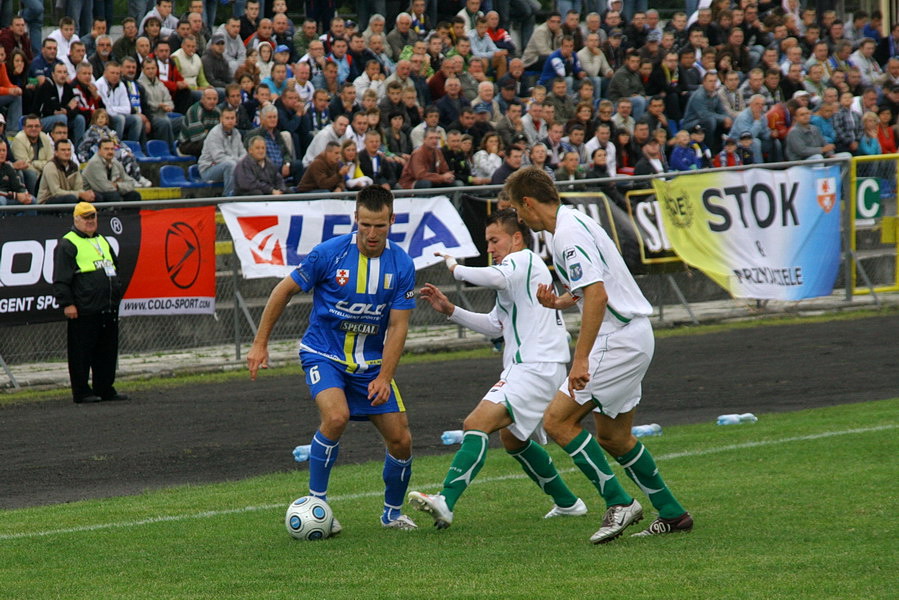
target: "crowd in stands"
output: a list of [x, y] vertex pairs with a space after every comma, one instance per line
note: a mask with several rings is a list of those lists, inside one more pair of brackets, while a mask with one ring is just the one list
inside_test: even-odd
[[[0, 38], [0, 204], [138, 200], [138, 188], [159, 184], [143, 176], [132, 146], [160, 139], [172, 155], [194, 157], [201, 179], [222, 184], [224, 196], [353, 190], [373, 183], [390, 188], [425, 188], [500, 183], [523, 165], [537, 165], [568, 188], [581, 179], [812, 159], [840, 155], [873, 155], [897, 152], [899, 104], [899, 23], [882, 37], [882, 14], [858, 11], [849, 18], [798, 0], [687, 0], [698, 11], [677, 11], [666, 20], [639, 0], [559, 1], [541, 13], [527, 0], [412, 0], [407, 9], [388, 12], [384, 1], [356, 1], [357, 22], [334, 13], [334, 2], [304, 2], [305, 19], [290, 19], [287, 0], [233, 0], [217, 19], [219, 0], [128, 0], [129, 17], [113, 22], [111, 0], [59, 1], [68, 14], [44, 37], [34, 0], [21, 0], [22, 14], [12, 15], [12, 1], [2, 2]], [[601, 186], [619, 202], [627, 182]], [[110, 36], [111, 25], [121, 25], [122, 35]], [[597, 9], [583, 15], [582, 4]]]

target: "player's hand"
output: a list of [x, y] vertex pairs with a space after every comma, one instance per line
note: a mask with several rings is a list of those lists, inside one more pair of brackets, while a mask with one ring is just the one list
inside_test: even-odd
[[448, 254], [443, 253], [434, 251], [434, 255], [442, 258], [450, 272], [453, 272], [457, 264], [456, 259]]
[[259, 368], [268, 369], [268, 364], [269, 354], [266, 346], [262, 345], [258, 345], [254, 343], [247, 355], [247, 363], [250, 373], [250, 377], [251, 381], [255, 381]]
[[575, 358], [572, 362], [572, 364], [568, 379], [568, 389], [570, 397], [573, 399], [575, 398], [575, 391], [583, 390], [590, 379], [589, 368], [589, 361], [586, 359], [579, 359]]
[[538, 284], [536, 296], [539, 303], [546, 308], [555, 309], [558, 298], [552, 285], [542, 284]]
[[78, 318], [78, 311], [76, 305], [69, 305], [64, 308], [64, 315], [69, 319], [74, 319]]
[[420, 292], [420, 296], [430, 303], [431, 307], [436, 311], [449, 316], [451, 316], [456, 306], [450, 302], [445, 294], [442, 293], [439, 288], [427, 282], [422, 288]]
[[368, 384], [368, 397], [371, 401], [371, 406], [378, 406], [384, 404], [389, 400], [391, 392], [391, 384], [390, 380], [385, 379], [380, 376]]

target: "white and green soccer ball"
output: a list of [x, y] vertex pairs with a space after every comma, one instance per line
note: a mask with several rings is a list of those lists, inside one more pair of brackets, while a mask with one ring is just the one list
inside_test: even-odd
[[294, 538], [302, 540], [321, 540], [330, 536], [334, 516], [331, 508], [324, 500], [311, 496], [305, 496], [297, 499], [289, 505], [285, 518], [285, 525], [288, 532]]

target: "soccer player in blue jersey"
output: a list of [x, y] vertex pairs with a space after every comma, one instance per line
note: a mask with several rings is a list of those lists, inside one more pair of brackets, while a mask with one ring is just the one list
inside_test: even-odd
[[[255, 380], [259, 368], [267, 368], [268, 356], [267, 346], [273, 328], [292, 296], [301, 291], [313, 291], [313, 304], [308, 327], [300, 344], [300, 357], [306, 380], [320, 413], [321, 423], [312, 440], [310, 456], [310, 494], [326, 500], [330, 472], [338, 456], [340, 438], [350, 420], [370, 420], [384, 438], [386, 451], [383, 473], [385, 496], [381, 523], [384, 527], [407, 530], [417, 527], [401, 510], [411, 473], [411, 436], [402, 397], [393, 379], [405, 342], [411, 310], [415, 307], [414, 295], [415, 271], [413, 261], [405, 251], [388, 241], [389, 228], [394, 221], [392, 192], [377, 186], [367, 186], [356, 195], [356, 231], [330, 239], [316, 246], [297, 268], [274, 288], [264, 310], [255, 340], [247, 358], [251, 379]], [[335, 518], [332, 535], [342, 530]]]

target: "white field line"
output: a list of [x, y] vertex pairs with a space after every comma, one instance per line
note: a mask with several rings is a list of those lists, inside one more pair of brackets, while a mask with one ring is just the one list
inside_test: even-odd
[[[51, 536], [111, 529], [132, 528], [151, 524], [173, 522], [276, 509], [285, 507], [283, 503], [249, 506], [232, 509], [218, 510], [178, 515], [161, 516], [138, 520], [98, 524], [67, 528], [0, 535], [0, 541]], [[670, 453], [655, 456], [655, 461], [662, 461], [703, 456], [736, 450], [812, 440], [847, 435], [860, 434], [899, 428], [899, 424], [886, 425], [825, 432], [814, 434], [777, 439], [748, 442], [699, 450]], [[475, 480], [472, 484], [482, 484], [501, 481], [526, 478], [524, 474], [517, 473], [491, 477], [483, 477]], [[382, 496], [383, 490], [333, 496], [331, 500], [340, 501]], [[439, 488], [441, 484], [436, 483], [426, 486], [420, 486], [420, 489]], [[560, 473], [575, 472], [574, 468], [560, 469]]]

